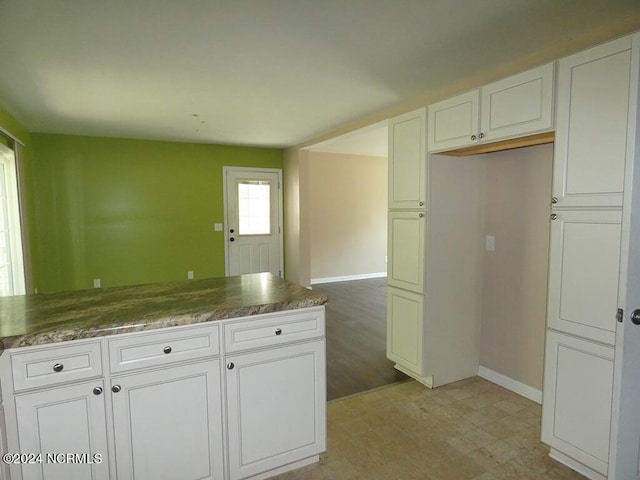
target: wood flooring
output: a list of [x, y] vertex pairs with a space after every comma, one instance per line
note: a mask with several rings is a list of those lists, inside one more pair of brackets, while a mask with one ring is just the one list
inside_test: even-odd
[[386, 277], [369, 279], [319, 284], [313, 285], [313, 290], [323, 293], [330, 298], [326, 308], [327, 368], [327, 399], [332, 400], [408, 379], [407, 376], [393, 368], [394, 363], [386, 358]]

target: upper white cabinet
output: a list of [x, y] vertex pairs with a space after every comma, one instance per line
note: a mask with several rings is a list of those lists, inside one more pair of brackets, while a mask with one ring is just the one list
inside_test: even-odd
[[389, 156], [388, 160], [389, 170], [388, 209], [424, 209], [426, 205], [426, 152], [425, 148], [426, 116], [426, 109], [422, 108], [391, 119], [388, 124], [389, 146]]
[[636, 133], [628, 131], [630, 111], [631, 59], [632, 37], [625, 37], [559, 60], [557, 122], [554, 165], [553, 201], [558, 207], [589, 206], [621, 206], [624, 182], [624, 173], [627, 154], [627, 137]]
[[428, 148], [430, 152], [451, 150], [483, 143], [528, 135], [553, 129], [553, 106], [554, 62], [527, 71], [487, 85], [474, 90], [428, 106]]
[[471, 91], [428, 106], [428, 152], [454, 149], [478, 143], [479, 125], [479, 109], [480, 89]]

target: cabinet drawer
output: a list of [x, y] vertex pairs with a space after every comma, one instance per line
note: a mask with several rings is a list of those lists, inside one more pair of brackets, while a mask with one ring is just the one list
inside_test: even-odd
[[232, 352], [274, 345], [324, 336], [325, 329], [324, 306], [319, 309], [309, 309], [303, 312], [270, 314], [245, 320], [233, 321], [223, 324], [225, 352]]
[[35, 350], [23, 353], [15, 353], [11, 355], [11, 364], [14, 388], [16, 391], [83, 379], [102, 375], [101, 346], [99, 342]]
[[140, 333], [127, 337], [109, 340], [108, 345], [110, 372], [114, 373], [128, 371], [136, 369], [169, 364], [186, 360], [196, 359], [219, 354], [219, 325], [203, 327], [171, 329]]

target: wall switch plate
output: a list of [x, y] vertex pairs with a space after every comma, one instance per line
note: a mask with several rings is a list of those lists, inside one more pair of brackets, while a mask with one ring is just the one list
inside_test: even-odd
[[215, 223], [214, 226], [214, 230], [217, 231], [222, 231], [223, 229], [223, 224], [221, 223]]
[[488, 252], [494, 252], [495, 250], [495, 236], [489, 235], [488, 234], [485, 238], [485, 250]]
[[191, 280], [194, 278], [194, 272], [192, 271], [188, 271], [187, 273], [187, 277], [190, 281]]
[[96, 288], [101, 288], [101, 279], [97, 278], [98, 279], [93, 279], [93, 287]]

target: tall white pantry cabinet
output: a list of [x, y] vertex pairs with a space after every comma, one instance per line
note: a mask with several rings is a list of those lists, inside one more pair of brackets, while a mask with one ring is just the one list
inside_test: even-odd
[[389, 169], [387, 355], [395, 364], [396, 368], [430, 387], [434, 387], [472, 376], [477, 373], [480, 324], [479, 312], [480, 260], [482, 164], [472, 159], [428, 156], [426, 146], [426, 108], [422, 108], [389, 120]]
[[633, 159], [635, 132], [631, 130], [636, 112], [633, 103], [638, 86], [638, 34], [615, 40], [559, 60], [557, 123], [552, 194], [550, 257], [542, 437], [543, 441], [551, 446], [551, 455], [591, 478], [607, 478], [609, 457], [615, 345], [618, 308], [624, 304], [625, 275], [621, 265], [626, 264], [624, 236], [625, 185]]
[[457, 156], [468, 152], [455, 150], [493, 141], [520, 146], [529, 139], [554, 142], [554, 167], [550, 216], [551, 228], [543, 394], [542, 441], [551, 447], [550, 455], [592, 479], [608, 478], [615, 347], [618, 308], [624, 305], [626, 249], [624, 232], [627, 228], [630, 173], [635, 147], [640, 34], [636, 33], [595, 47], [548, 64], [389, 120], [388, 317], [387, 355], [399, 369], [431, 388], [477, 374], [479, 354], [481, 263], [483, 243], [482, 206], [483, 161], [481, 155]]

